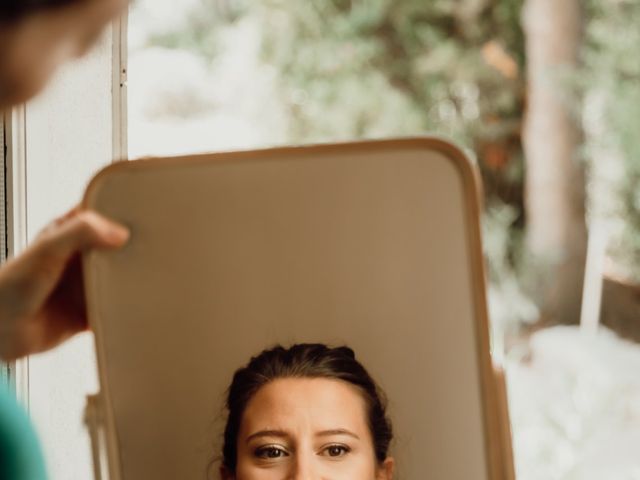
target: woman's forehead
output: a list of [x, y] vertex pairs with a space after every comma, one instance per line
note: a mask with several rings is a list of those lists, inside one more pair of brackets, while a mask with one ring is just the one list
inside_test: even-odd
[[242, 435], [250, 435], [249, 430], [271, 429], [319, 431], [331, 430], [343, 428], [353, 430], [362, 434], [368, 431], [366, 415], [366, 404], [358, 388], [342, 380], [322, 378], [285, 378], [275, 380], [260, 388], [249, 402], [243, 416], [241, 428]]

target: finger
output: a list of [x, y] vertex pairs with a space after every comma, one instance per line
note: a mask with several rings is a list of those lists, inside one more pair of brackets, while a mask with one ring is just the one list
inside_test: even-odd
[[57, 225], [61, 225], [76, 216], [81, 212], [81, 206], [77, 205], [71, 209], [61, 216], [54, 220], [54, 224]]
[[52, 221], [41, 231], [40, 231], [36, 237], [36, 240], [41, 238], [49, 234], [53, 230], [62, 225], [72, 218], [80, 213], [80, 206], [76, 206], [71, 209], [62, 215], [56, 218]]
[[[76, 255], [69, 262], [59, 282], [47, 299], [46, 303], [40, 311], [41, 321], [44, 330], [43, 339], [53, 344], [58, 343], [75, 334], [87, 329], [86, 306], [83, 287], [81, 260], [80, 256]], [[51, 348], [49, 345], [45, 345], [45, 349]]]
[[117, 248], [123, 246], [129, 238], [129, 231], [125, 227], [110, 220], [92, 211], [81, 211], [69, 216], [67, 220], [46, 232], [38, 246], [43, 250], [48, 251], [51, 255], [67, 259], [75, 253], [94, 248]]

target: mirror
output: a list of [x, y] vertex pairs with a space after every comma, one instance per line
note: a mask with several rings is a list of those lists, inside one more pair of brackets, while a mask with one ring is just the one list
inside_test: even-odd
[[395, 436], [392, 446], [397, 479], [495, 480], [508, 478], [512, 453], [504, 432], [506, 411], [492, 377], [479, 229], [478, 194], [474, 171], [460, 150], [440, 139], [422, 138], [279, 149], [128, 162], [106, 168], [88, 187], [84, 204], [132, 227], [130, 244], [120, 252], [92, 252], [84, 258], [90, 319], [95, 332], [110, 479], [204, 479], [211, 460], [218, 455], [224, 420], [221, 416], [224, 395], [234, 371], [266, 347], [304, 342], [348, 345], [387, 394]]

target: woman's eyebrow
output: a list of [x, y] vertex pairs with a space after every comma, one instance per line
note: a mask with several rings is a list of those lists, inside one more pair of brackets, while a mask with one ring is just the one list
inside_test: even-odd
[[286, 431], [282, 430], [262, 430], [252, 434], [247, 437], [246, 442], [248, 443], [252, 440], [256, 438], [268, 437], [287, 438], [290, 436]]
[[344, 435], [350, 436], [358, 440], [360, 440], [359, 436], [353, 432], [349, 430], [340, 428], [341, 429], [336, 429], [324, 430], [316, 433], [316, 436], [323, 437], [327, 436]]

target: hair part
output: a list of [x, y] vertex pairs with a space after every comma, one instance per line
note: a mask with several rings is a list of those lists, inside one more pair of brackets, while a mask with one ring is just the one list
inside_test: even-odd
[[236, 371], [227, 395], [226, 406], [228, 415], [223, 440], [222, 464], [230, 473], [235, 473], [237, 462], [237, 448], [238, 436], [243, 415], [249, 402], [260, 388], [277, 379], [288, 378], [322, 378], [340, 380], [357, 387], [365, 400], [368, 426], [373, 440], [375, 456], [378, 462], [383, 463], [388, 455], [389, 446], [393, 436], [391, 424], [386, 414], [386, 398], [381, 390], [365, 369], [356, 359], [353, 350], [345, 346], [332, 348], [322, 344], [296, 344], [287, 349], [281, 346], [266, 350], [251, 359], [246, 366]]

